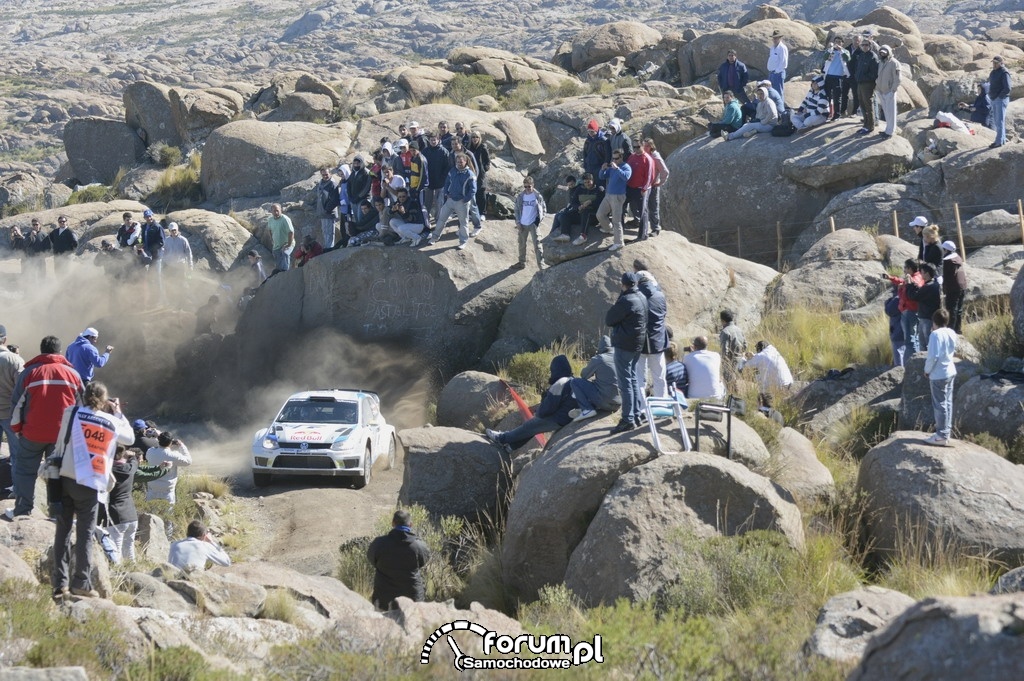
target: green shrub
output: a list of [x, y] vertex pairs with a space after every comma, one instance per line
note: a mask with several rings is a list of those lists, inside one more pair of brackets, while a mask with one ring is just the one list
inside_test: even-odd
[[518, 354], [513, 357], [506, 366], [500, 368], [498, 374], [507, 381], [524, 389], [521, 396], [528, 401], [539, 397], [548, 387], [551, 360], [556, 356], [563, 354], [569, 358], [574, 375], [578, 375], [586, 363], [582, 356], [583, 351], [579, 342], [560, 341], [538, 351]]
[[1009, 451], [1006, 443], [997, 437], [987, 433], [969, 434], [963, 434], [962, 440], [976, 444], [1004, 458], [1008, 458]]
[[560, 98], [568, 98], [582, 95], [586, 90], [585, 86], [579, 82], [567, 79], [562, 81], [555, 90], [554, 95]]
[[840, 321], [837, 311], [813, 310], [801, 307], [790, 307], [785, 309], [777, 309], [766, 314], [758, 328], [747, 334], [748, 343], [752, 345], [762, 339], [774, 345], [786, 360], [796, 380], [812, 380], [821, 376], [829, 369], [846, 367], [851, 364], [874, 366], [891, 364], [891, 350], [888, 332], [888, 323], [883, 313], [866, 325], [851, 324]]
[[296, 623], [298, 606], [294, 597], [286, 589], [269, 589], [262, 613], [259, 615], [263, 619], [271, 619], [293, 624]]
[[211, 668], [209, 662], [197, 651], [184, 647], [175, 647], [166, 649], [153, 649], [148, 659], [131, 663], [116, 677], [118, 681], [242, 681], [245, 677], [223, 670]]
[[510, 111], [516, 111], [528, 109], [536, 104], [546, 101], [551, 98], [547, 88], [536, 82], [525, 82], [519, 84], [505, 94], [501, 101], [503, 108]]
[[445, 86], [442, 93], [442, 97], [446, 98], [454, 104], [461, 106], [466, 106], [470, 100], [477, 96], [486, 95], [497, 98], [497, 88], [492, 78], [482, 74], [456, 74]]
[[113, 186], [101, 185], [90, 185], [74, 191], [68, 199], [66, 205], [72, 205], [97, 202], [107, 202], [115, 200], [117, 196], [116, 192]]
[[172, 210], [187, 208], [201, 201], [203, 197], [200, 181], [201, 161], [201, 155], [197, 152], [191, 155], [187, 164], [167, 168], [159, 179], [154, 190], [148, 198], [149, 203], [162, 207], [162, 212], [168, 212]]
[[885, 412], [873, 410], [868, 407], [858, 405], [852, 409], [850, 413], [835, 426], [829, 439], [838, 451], [856, 460], [862, 459], [871, 448], [888, 438], [896, 430], [898, 423], [898, 414], [894, 412]]
[[163, 167], [168, 168], [177, 165], [181, 162], [183, 156], [180, 148], [175, 146], [169, 145], [163, 142], [156, 142], [147, 149], [147, 155], [152, 162]]
[[981, 316], [980, 320], [967, 324], [964, 328], [964, 336], [980, 353], [982, 365], [990, 371], [996, 371], [1000, 369], [1004, 360], [1009, 357], [1019, 357], [1024, 355], [1024, 345], [1018, 342], [1014, 331], [1012, 316], [1007, 302], [1003, 300], [1002, 304], [974, 307], [965, 311], [966, 318]]

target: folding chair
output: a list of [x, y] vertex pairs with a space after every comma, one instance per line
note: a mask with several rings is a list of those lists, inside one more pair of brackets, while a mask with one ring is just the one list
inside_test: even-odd
[[672, 397], [658, 398], [649, 396], [646, 400], [645, 411], [654, 446], [660, 454], [664, 454], [655, 422], [655, 417], [674, 417], [679, 425], [684, 452], [692, 451], [691, 443], [683, 421], [683, 410], [686, 406]]
[[726, 424], [726, 458], [731, 459], [731, 447], [732, 417], [738, 401], [734, 397], [730, 395], [725, 405], [702, 402], [699, 403], [695, 411], [695, 437], [694, 444], [695, 448], [699, 450], [700, 427], [702, 416], [708, 417], [707, 420], [712, 420], [717, 421], [721, 419], [721, 415], [725, 414]]

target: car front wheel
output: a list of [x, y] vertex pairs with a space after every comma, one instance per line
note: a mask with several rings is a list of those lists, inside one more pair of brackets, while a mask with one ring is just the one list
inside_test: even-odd
[[385, 470], [391, 470], [395, 467], [396, 461], [396, 456], [397, 448], [395, 438], [391, 437], [389, 445], [389, 448], [386, 459], [386, 466]]
[[362, 489], [370, 482], [372, 474], [372, 452], [371, 447], [367, 445], [364, 455], [363, 474], [355, 478], [355, 483], [354, 485], [356, 489]]

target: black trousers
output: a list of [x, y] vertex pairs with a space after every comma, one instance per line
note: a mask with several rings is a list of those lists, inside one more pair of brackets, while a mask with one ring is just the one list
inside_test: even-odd
[[848, 78], [841, 76], [828, 75], [825, 79], [825, 89], [832, 103], [833, 117], [838, 117], [845, 113], [848, 102], [848, 91], [846, 87], [846, 82]]

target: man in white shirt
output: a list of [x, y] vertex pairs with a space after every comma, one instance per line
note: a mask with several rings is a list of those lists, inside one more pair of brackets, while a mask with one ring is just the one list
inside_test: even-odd
[[759, 389], [759, 406], [770, 408], [773, 394], [777, 394], [789, 388], [793, 382], [793, 377], [786, 361], [774, 346], [762, 340], [757, 343], [756, 347], [757, 353], [752, 356], [747, 352], [747, 359], [739, 361], [737, 369], [741, 371], [748, 367], [756, 370]]
[[227, 553], [217, 544], [202, 521], [194, 520], [189, 525], [187, 529], [187, 538], [172, 543], [169, 550], [168, 562], [178, 568], [188, 572], [205, 570], [208, 561], [221, 566], [231, 566], [231, 560]]
[[185, 283], [193, 268], [193, 258], [189, 241], [182, 235], [176, 222], [170, 222], [167, 228], [167, 235], [164, 240], [164, 264], [171, 290], [169, 297], [174, 301], [176, 309], [182, 309]]
[[708, 350], [708, 339], [704, 336], [697, 336], [692, 341], [693, 351], [684, 357], [683, 362], [689, 381], [688, 391], [686, 397], [692, 399], [699, 399], [722, 400], [726, 395], [725, 387], [721, 377], [721, 354]]
[[783, 36], [781, 31], [777, 30], [772, 33], [773, 46], [771, 47], [767, 66], [769, 73], [769, 79], [772, 85], [780, 94], [784, 96], [784, 84], [786, 77], [786, 70], [788, 67], [788, 48], [782, 41]]

